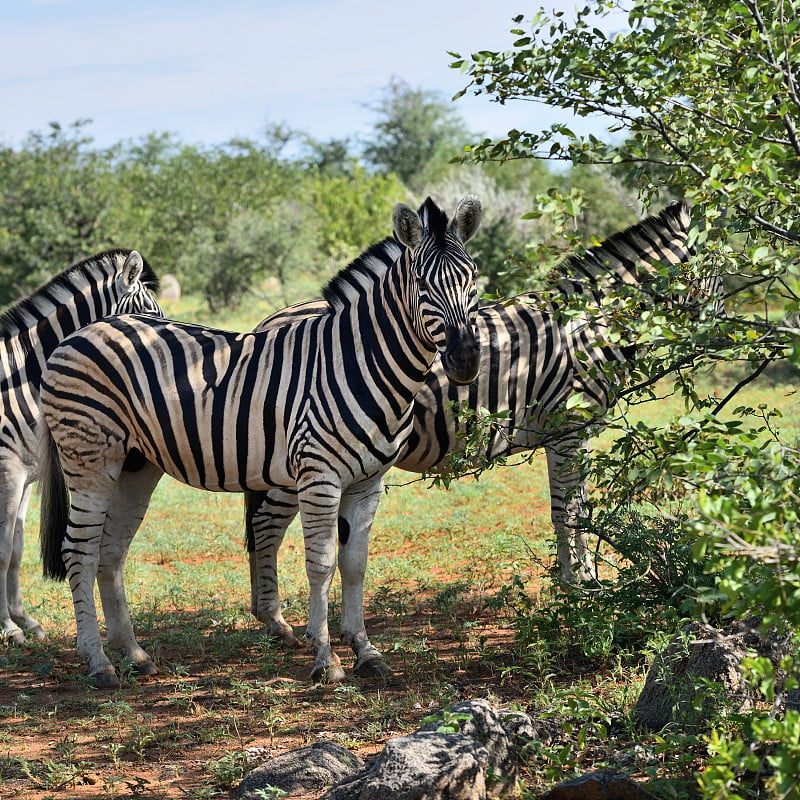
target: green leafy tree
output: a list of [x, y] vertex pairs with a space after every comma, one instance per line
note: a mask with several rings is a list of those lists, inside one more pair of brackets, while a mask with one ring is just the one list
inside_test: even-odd
[[368, 165], [384, 173], [394, 173], [415, 193], [425, 193], [427, 186], [447, 171], [450, 160], [460, 155], [473, 136], [453, 105], [435, 92], [413, 88], [395, 77], [388, 84], [381, 99], [371, 109], [377, 117], [372, 134], [363, 142], [363, 156]]
[[92, 138], [85, 133], [86, 121], [80, 121], [65, 129], [54, 122], [47, 133], [31, 133], [21, 149], [4, 148], [0, 150], [0, 301], [4, 304], [30, 291], [43, 281], [79, 260], [111, 244], [108, 223], [108, 211], [117, 188], [113, 174], [114, 149], [100, 150], [92, 148]]
[[[243, 296], [249, 277], [255, 283], [266, 273], [278, 275], [293, 258], [291, 249], [307, 254], [305, 243], [314, 234], [304, 228], [308, 222], [307, 210], [297, 203], [288, 203], [288, 198], [303, 198], [307, 181], [302, 167], [275, 155], [279, 148], [271, 138], [263, 146], [250, 141], [236, 141], [223, 146], [204, 147], [184, 145], [168, 136], [150, 137], [121, 153], [117, 169], [120, 190], [115, 208], [116, 234], [120, 241], [132, 242], [146, 253], [159, 272], [175, 272], [184, 288], [202, 293], [212, 309], [232, 307]], [[262, 256], [254, 257], [259, 241]], [[292, 220], [288, 210], [292, 208], [297, 216]]]
[[[628, 377], [630, 397], [646, 398], [673, 387], [685, 397], [686, 413], [664, 425], [626, 425], [623, 418], [605, 420], [620, 432], [611, 448], [593, 461], [592, 472], [604, 502], [596, 510], [598, 527], [622, 505], [650, 500], [664, 510], [680, 501], [692, 512], [698, 557], [705, 556], [721, 576], [711, 599], [727, 614], [759, 613], [765, 627], [778, 625], [797, 646], [800, 526], [794, 512], [800, 487], [795, 440], [783, 434], [769, 410], [732, 407], [739, 388], [758, 378], [774, 360], [796, 355], [799, 329], [788, 316], [799, 310], [797, 245], [800, 240], [798, 164], [800, 160], [800, 8], [796, 2], [765, 3], [760, 0], [633, 0], [623, 4], [627, 23], [605, 19], [619, 4], [597, 0], [571, 15], [541, 12], [528, 21], [518, 18], [507, 51], [481, 51], [455, 61], [470, 81], [466, 89], [501, 103], [534, 100], [584, 116], [605, 114], [616, 137], [611, 143], [594, 136], [577, 136], [561, 122], [541, 131], [512, 130], [500, 140], [483, 140], [470, 149], [476, 161], [536, 158], [610, 167], [637, 187], [645, 205], [679, 195], [691, 200], [697, 224], [692, 235], [700, 254], [693, 264], [694, 272], [728, 275], [727, 320], [719, 319], [711, 308], [692, 320], [660, 313], [636, 316], [637, 303], [621, 302], [613, 313], [628, 339], [640, 344], [643, 354]], [[769, 663], [755, 658], [750, 666], [755, 682], [774, 705], [771, 713], [754, 712], [744, 725], [713, 732], [707, 739], [709, 762], [697, 779], [705, 798], [794, 797], [800, 785], [800, 716], [794, 711], [781, 712], [782, 693], [795, 686], [798, 669], [791, 647], [782, 667], [788, 677], [781, 684]], [[715, 385], [719, 395], [702, 392], [697, 368], [718, 363], [739, 364], [729, 386]]]
[[309, 237], [308, 210], [301, 205], [286, 201], [267, 214], [253, 210], [244, 210], [230, 216], [223, 231], [208, 227], [199, 227], [192, 235], [189, 246], [181, 254], [177, 266], [180, 274], [184, 276], [186, 288], [201, 293], [207, 302], [211, 313], [237, 308], [246, 294], [255, 290], [268, 277], [277, 279], [285, 305], [289, 303], [288, 288], [289, 279], [297, 273], [312, 273], [317, 265], [314, 259], [318, 254], [315, 240]]
[[310, 202], [317, 228], [320, 256], [334, 270], [342, 267], [373, 243], [391, 235], [392, 210], [396, 202], [407, 200], [407, 193], [395, 175], [370, 175], [363, 167], [355, 166], [348, 175], [332, 175], [318, 174], [312, 179], [310, 187]]

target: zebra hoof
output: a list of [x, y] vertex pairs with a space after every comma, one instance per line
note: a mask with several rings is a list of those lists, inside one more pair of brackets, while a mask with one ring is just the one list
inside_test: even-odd
[[158, 674], [158, 669], [152, 661], [147, 661], [133, 664], [133, 668], [139, 675], [150, 676]]
[[279, 625], [272, 625], [267, 627], [266, 634], [269, 637], [277, 640], [287, 647], [292, 648], [304, 648], [306, 645], [294, 633], [293, 629], [287, 625], [277, 626]]
[[0, 640], [12, 645], [21, 645], [25, 643], [26, 639], [25, 633], [19, 627], [13, 627], [15, 628], [0, 631]]
[[331, 684], [343, 682], [346, 677], [342, 668], [337, 664], [333, 664], [323, 667], [315, 667], [311, 673], [311, 679], [316, 683]]
[[44, 630], [39, 624], [29, 630], [29, 634], [33, 636], [36, 640], [41, 641], [47, 641], [47, 635]]
[[120, 683], [117, 675], [113, 672], [101, 672], [99, 673], [95, 673], [90, 676], [90, 679], [94, 686], [99, 689], [115, 689], [120, 687]]
[[361, 664], [357, 664], [354, 668], [354, 672], [358, 677], [367, 678], [377, 678], [388, 677], [392, 675], [392, 671], [381, 658], [373, 658]]

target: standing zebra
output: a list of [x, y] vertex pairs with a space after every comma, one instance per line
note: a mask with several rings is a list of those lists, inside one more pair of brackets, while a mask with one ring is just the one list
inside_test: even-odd
[[[162, 470], [191, 486], [217, 491], [247, 491], [279, 486], [295, 488], [304, 529], [310, 596], [307, 636], [316, 654], [311, 678], [334, 682], [345, 676], [331, 647], [327, 619], [328, 593], [336, 565], [337, 535], [342, 586], [342, 637], [356, 653], [355, 671], [361, 676], [386, 672], [380, 652], [369, 643], [363, 620], [363, 586], [369, 534], [385, 471], [393, 464], [412, 424], [412, 402], [438, 352], [448, 379], [462, 385], [476, 379], [481, 354], [473, 330], [477, 304], [475, 265], [462, 247], [478, 229], [482, 207], [474, 196], [460, 201], [452, 221], [428, 198], [418, 213], [399, 203], [393, 217], [395, 236], [405, 247], [390, 242], [375, 246], [332, 279], [324, 293], [332, 312], [258, 333], [240, 334], [134, 315], [95, 323], [66, 339], [52, 354], [42, 379], [42, 408], [52, 437], [42, 447], [42, 484], [49, 489], [42, 502], [42, 547], [46, 575], [69, 579], [76, 614], [78, 652], [86, 659], [91, 677], [99, 686], [118, 686], [116, 674], [102, 647], [92, 590], [97, 575], [111, 644], [145, 673], [156, 670], [149, 656], [136, 642], [122, 582], [125, 555], [136, 527], [106, 523], [119, 503], [116, 486], [124, 464], [134, 458], [149, 465], [139, 487], [139, 517]], [[71, 495], [68, 516], [63, 491], [64, 477]]]
[[31, 295], [5, 311], [0, 317], [3, 340], [0, 353], [0, 501], [0, 638], [15, 643], [25, 642], [25, 630], [39, 640], [45, 635], [39, 623], [24, 611], [20, 585], [20, 568], [23, 546], [23, 528], [32, 485], [37, 476], [37, 426], [40, 419], [39, 386], [45, 361], [63, 338], [92, 321], [113, 313], [144, 312], [161, 314], [161, 310], [146, 287], [158, 285], [153, 271], [136, 251], [110, 250], [86, 259], [62, 272]]
[[[681, 201], [615, 235], [582, 256], [569, 258], [558, 270], [562, 279], [547, 301], [531, 292], [478, 310], [478, 328], [482, 349], [479, 377], [469, 386], [449, 386], [439, 363], [435, 363], [415, 401], [413, 430], [394, 466], [414, 472], [436, 472], [443, 467], [448, 453], [462, 448], [464, 427], [447, 408], [450, 402], [509, 414], [495, 423], [481, 453], [488, 460], [543, 446], [546, 452], [551, 496], [551, 515], [556, 537], [557, 557], [565, 580], [589, 579], [595, 574], [586, 535], [581, 526], [585, 505], [584, 477], [575, 460], [588, 446], [588, 429], [563, 432], [553, 431], [553, 422], [572, 394], [581, 394], [599, 414], [614, 403], [614, 390], [600, 369], [610, 362], [626, 363], [635, 353], [636, 347], [599, 345], [603, 325], [593, 318], [570, 319], [559, 316], [559, 295], [590, 291], [598, 302], [621, 283], [645, 282], [659, 263], [673, 268], [689, 259], [692, 252], [687, 241], [690, 218], [689, 204]], [[294, 637], [280, 610], [277, 575], [277, 552], [287, 528], [297, 512], [297, 500], [290, 490], [247, 493], [246, 500], [247, 539], [250, 552], [253, 615], [265, 623], [268, 631], [290, 643]], [[260, 327], [279, 326], [284, 319], [328, 312], [324, 300], [294, 306], [265, 320]], [[721, 288], [718, 277], [703, 292], [716, 295]]]

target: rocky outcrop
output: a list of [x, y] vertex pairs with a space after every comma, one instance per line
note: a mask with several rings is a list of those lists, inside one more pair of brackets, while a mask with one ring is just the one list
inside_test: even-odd
[[[689, 623], [676, 635], [654, 661], [633, 711], [635, 718], [647, 729], [656, 731], [674, 723], [684, 730], [701, 729], [718, 713], [722, 703], [736, 712], [747, 709], [754, 699], [742, 675], [742, 660], [748, 656], [759, 655], [770, 659], [777, 667], [786, 644], [776, 636], [764, 636], [758, 632], [758, 620], [753, 618], [743, 622], [738, 620], [723, 631], [699, 622]], [[718, 692], [709, 689], [714, 683], [718, 688]]]
[[478, 800], [503, 796], [514, 790], [516, 780], [518, 749], [537, 735], [536, 727], [527, 716], [519, 713], [498, 711], [485, 700], [471, 700], [452, 705], [435, 720], [425, 723], [415, 733], [389, 740], [381, 753], [365, 764], [346, 750], [331, 742], [326, 742], [281, 755], [268, 761], [251, 772], [233, 793], [237, 800], [255, 800], [259, 791], [269, 786], [293, 794], [335, 784], [323, 796], [325, 800]]
[[234, 791], [233, 796], [237, 800], [261, 800], [264, 796], [264, 791], [269, 787], [281, 790], [289, 795], [322, 789], [359, 772], [364, 768], [364, 761], [340, 745], [330, 741], [322, 741], [313, 745], [290, 751], [271, 758], [248, 774]]

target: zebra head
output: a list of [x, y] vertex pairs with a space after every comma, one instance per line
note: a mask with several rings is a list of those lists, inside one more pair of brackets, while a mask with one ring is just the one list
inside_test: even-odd
[[163, 312], [155, 298], [148, 288], [157, 289], [158, 281], [151, 267], [135, 249], [127, 254], [120, 270], [115, 279], [115, 288], [118, 298], [114, 312], [118, 314], [135, 313], [143, 313], [163, 316]]
[[402, 202], [395, 207], [393, 219], [395, 237], [406, 247], [403, 257], [412, 282], [411, 301], [416, 306], [419, 334], [439, 352], [446, 375], [451, 382], [458, 385], [470, 384], [477, 377], [480, 364], [480, 350], [475, 327], [477, 310], [476, 265], [464, 249], [464, 245], [476, 232], [480, 224], [482, 209], [480, 201], [475, 196], [465, 196], [458, 204], [452, 222], [448, 223], [447, 217], [429, 197], [417, 212]]

